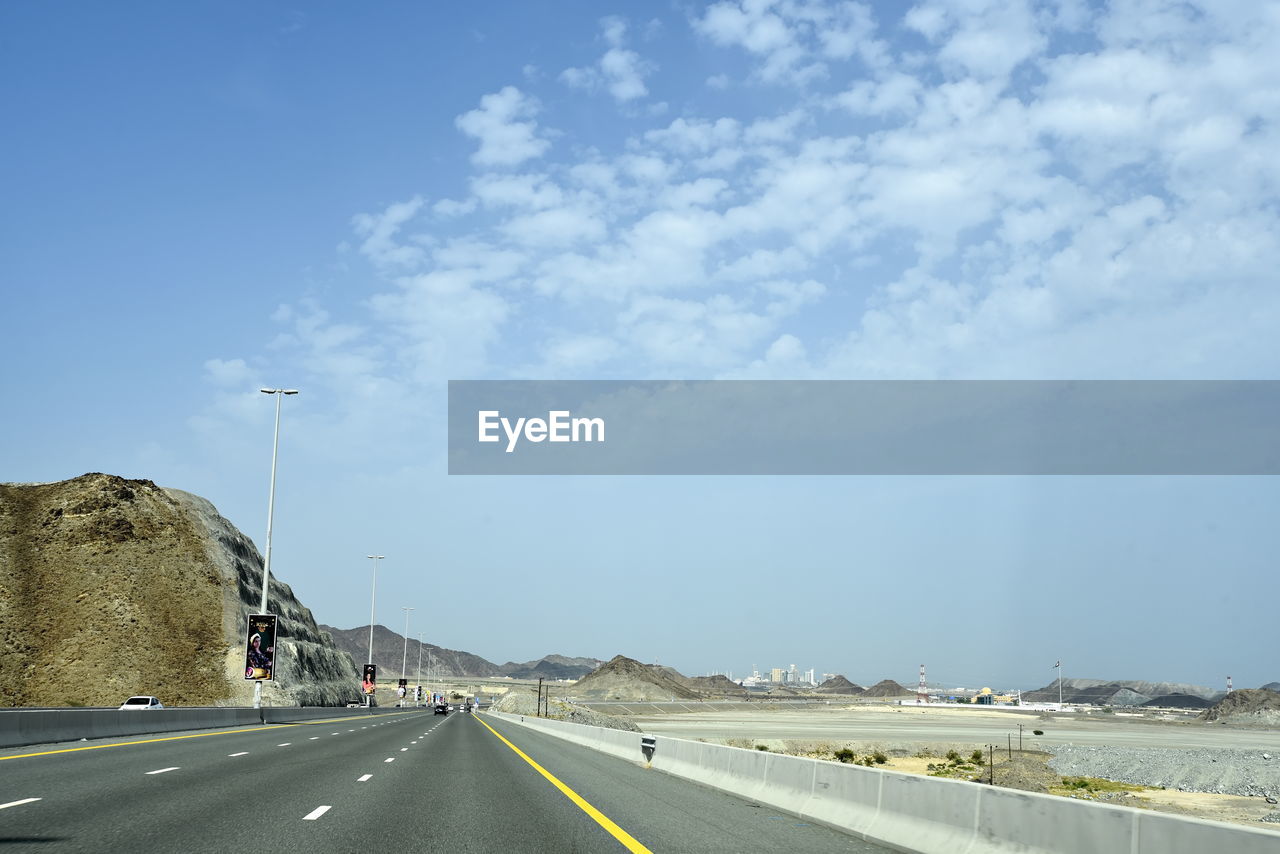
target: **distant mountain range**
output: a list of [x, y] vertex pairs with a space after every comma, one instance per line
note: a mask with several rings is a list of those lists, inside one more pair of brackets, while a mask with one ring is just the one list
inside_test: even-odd
[[[433, 662], [441, 676], [503, 677], [526, 679], [576, 679], [594, 670], [604, 662], [593, 658], [576, 658], [553, 654], [528, 662], [509, 662], [499, 665], [468, 652], [444, 648], [425, 642], [421, 644], [421, 667], [425, 679]], [[373, 663], [377, 665], [380, 680], [399, 678], [403, 661], [406, 676], [412, 684], [418, 675], [419, 643], [414, 637], [409, 639], [380, 624], [373, 627]], [[364, 626], [345, 630], [322, 624], [320, 629], [331, 637], [335, 646], [349, 654], [359, 666], [369, 659], [369, 626]]]
[[[1137, 680], [1106, 680], [1073, 678], [1061, 680], [1063, 703], [1123, 706], [1140, 706], [1160, 698], [1168, 698], [1172, 695], [1195, 698], [1212, 703], [1225, 694], [1207, 687], [1177, 683], [1153, 682]], [[1045, 687], [1021, 694], [1023, 701], [1041, 703], [1059, 701], [1059, 681], [1056, 680]], [[1192, 702], [1179, 704], [1193, 706]]]

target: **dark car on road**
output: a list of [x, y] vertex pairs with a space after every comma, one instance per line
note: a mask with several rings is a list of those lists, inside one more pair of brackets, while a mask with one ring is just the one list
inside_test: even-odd
[[435, 714], [447, 714], [449, 711], [449, 705], [444, 702], [439, 702], [435, 704], [434, 711]]

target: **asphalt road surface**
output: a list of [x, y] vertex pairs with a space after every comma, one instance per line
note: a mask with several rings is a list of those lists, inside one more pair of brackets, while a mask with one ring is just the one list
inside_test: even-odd
[[186, 852], [370, 852], [374, 851], [521, 852], [869, 852], [886, 850], [733, 795], [728, 795], [481, 715], [454, 713], [445, 717], [414, 709], [359, 718], [0, 750], [0, 851], [15, 852], [181, 851]]

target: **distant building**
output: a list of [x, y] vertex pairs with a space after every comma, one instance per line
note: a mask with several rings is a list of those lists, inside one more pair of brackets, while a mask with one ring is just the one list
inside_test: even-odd
[[776, 684], [783, 684], [785, 681], [786, 672], [781, 668], [772, 668], [771, 673], [770, 681]]

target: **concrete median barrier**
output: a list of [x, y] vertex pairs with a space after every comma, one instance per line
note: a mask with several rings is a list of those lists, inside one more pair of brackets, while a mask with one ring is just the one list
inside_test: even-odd
[[[258, 709], [242, 707], [201, 707], [197, 708], [172, 708], [137, 711], [110, 709], [19, 709], [0, 710], [0, 747], [14, 747], [93, 739], [240, 726], [296, 722], [369, 715], [368, 708], [322, 707], [278, 707]], [[393, 711], [374, 709], [372, 713]]]
[[[1130, 854], [1201, 854], [1220, 851], [1235, 854], [1277, 854], [1280, 850], [1280, 832], [963, 782], [659, 736], [654, 738], [651, 768], [747, 798], [840, 829], [854, 836], [899, 850], [935, 854], [1098, 854], [1109, 851]], [[488, 712], [491, 717], [530, 728], [634, 762], [644, 763], [640, 734], [543, 719]]]

